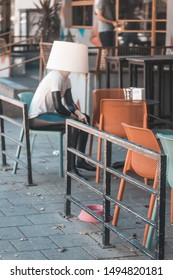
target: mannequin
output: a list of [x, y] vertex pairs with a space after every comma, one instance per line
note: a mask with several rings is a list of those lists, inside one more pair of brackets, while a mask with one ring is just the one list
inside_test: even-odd
[[[70, 73], [69, 71], [53, 70], [46, 75], [40, 83], [35, 93], [32, 101], [30, 106], [29, 115], [29, 119], [30, 127], [37, 129], [39, 127], [50, 127], [50, 131], [54, 125], [56, 131], [56, 126], [60, 127], [65, 131], [65, 125], [66, 119], [72, 118], [73, 119], [86, 124], [90, 124], [90, 119], [88, 115], [84, 114], [78, 109], [73, 100], [71, 89], [71, 83], [69, 77]], [[88, 136], [86, 132], [73, 128], [72, 134], [73, 144], [72, 144], [75, 149], [77, 147], [80, 152], [85, 153]], [[83, 159], [78, 157], [76, 162], [76, 156], [72, 153], [72, 162], [71, 171], [83, 178], [87, 179], [84, 175], [79, 172], [77, 168], [84, 169], [90, 171], [94, 171], [97, 169], [95, 167], [89, 164]], [[64, 104], [62, 103], [62, 99], [64, 100]]]

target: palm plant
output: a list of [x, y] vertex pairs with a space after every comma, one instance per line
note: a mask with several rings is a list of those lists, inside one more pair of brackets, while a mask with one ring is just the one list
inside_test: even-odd
[[60, 36], [60, 19], [59, 14], [61, 7], [62, 0], [54, 0], [54, 2], [51, 6], [51, 0], [39, 0], [39, 5], [35, 4], [37, 11], [38, 12], [40, 16], [38, 22], [35, 23], [36, 26], [38, 26], [37, 31], [37, 35], [42, 35], [43, 37], [43, 41], [46, 42], [53, 42], [54, 40], [58, 40]]

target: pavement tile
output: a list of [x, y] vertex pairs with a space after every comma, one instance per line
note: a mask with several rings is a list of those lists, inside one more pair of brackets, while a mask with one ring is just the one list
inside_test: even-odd
[[41, 186], [37, 185], [38, 186], [27, 187], [21, 188], [18, 190], [16, 190], [17, 194], [18, 192], [20, 196], [24, 198], [28, 196], [38, 197], [42, 197], [42, 199], [45, 195], [46, 196], [50, 194], [48, 187], [46, 190], [45, 186]]
[[27, 237], [29, 238], [32, 237], [40, 237], [47, 236], [56, 235], [58, 239], [59, 238], [62, 238], [58, 235], [63, 235], [63, 232], [61, 230], [62, 224], [56, 224], [58, 225], [52, 224], [47, 224], [45, 225], [35, 225], [19, 227], [20, 231]]
[[39, 251], [32, 251], [30, 252], [23, 252], [11, 253], [5, 254], [7, 253], [2, 254], [1, 256], [3, 260], [47, 260], [46, 256]]
[[83, 248], [90, 254], [97, 259], [101, 260], [102, 259], [116, 259], [122, 257], [134, 256], [136, 254], [132, 251], [127, 251], [125, 247], [123, 249], [121, 245], [119, 248], [115, 246], [115, 248], [106, 248], [106, 249], [101, 247], [97, 245], [87, 246], [84, 245]]
[[8, 200], [7, 198], [2, 198], [4, 199], [0, 199], [0, 209], [4, 207], [5, 208], [9, 208], [13, 206]]
[[40, 202], [36, 205], [34, 205], [34, 208], [38, 211], [40, 212], [40, 209], [44, 209], [44, 213], [46, 214], [50, 214], [60, 212], [65, 212], [63, 211], [64, 207], [64, 202], [58, 203], [55, 201], [54, 203], [50, 203], [46, 201], [47, 202], [43, 201], [41, 202]]
[[38, 211], [31, 205], [16, 205], [18, 206], [8, 207], [1, 207], [1, 211], [7, 216], [23, 216], [31, 214], [38, 214]]
[[15, 238], [18, 239], [23, 237], [23, 234], [22, 233], [18, 228], [14, 227], [2, 227], [4, 228], [0, 228], [0, 240], [10, 240]]
[[7, 227], [9, 226], [10, 227], [26, 225], [30, 225], [31, 223], [28, 219], [23, 216], [15, 216], [11, 217], [1, 217], [0, 226], [0, 228]]
[[61, 216], [59, 212], [50, 214], [44, 214], [43, 212], [39, 212], [41, 213], [37, 215], [27, 215], [27, 219], [31, 221], [31, 223], [36, 224], [34, 225], [49, 224], [55, 223], [53, 224], [62, 223], [69, 223], [69, 221]]
[[95, 224], [83, 222], [78, 219], [72, 218], [74, 219], [70, 222], [65, 224], [65, 227], [61, 230], [66, 234], [68, 234], [70, 232], [72, 235], [73, 233], [80, 234], [78, 233], [84, 234], [88, 234], [92, 232], [97, 232], [97, 226], [95, 226]]
[[0, 240], [0, 255], [2, 256], [3, 253], [16, 252], [17, 251], [13, 245], [14, 244], [12, 244], [7, 240]]
[[74, 248], [69, 248], [64, 251], [60, 249], [54, 249], [46, 250], [42, 251], [49, 260], [90, 260], [94, 259], [91, 255], [82, 248], [80, 247], [72, 247]]
[[14, 239], [10, 241], [13, 245], [18, 251], [35, 251], [52, 248], [57, 248], [57, 245], [51, 240], [47, 237], [35, 237], [33, 238], [25, 238], [18, 240]]
[[70, 233], [69, 234], [65, 234], [60, 236], [56, 235], [49, 236], [49, 238], [55, 242], [59, 247], [69, 248], [74, 247], [79, 247], [85, 245], [93, 245], [97, 242], [91, 238], [90, 235], [83, 233], [85, 234], [80, 233], [76, 234]]
[[12, 197], [7, 199], [14, 205], [22, 205], [31, 204], [33, 205], [39, 203], [39, 200], [40, 202], [41, 198], [35, 196], [31, 196], [27, 195], [29, 196], [25, 197], [25, 199], [22, 197], [14, 198]]
[[4, 191], [2, 192], [1, 190], [0, 195], [1, 200], [3, 198], [9, 199], [10, 201], [11, 197], [13, 199], [19, 199], [20, 197], [21, 196], [14, 191], [12, 190], [8, 191]]
[[133, 256], [123, 257], [117, 258], [120, 260], [125, 260], [126, 262], [127, 258], [129, 260], [148, 260], [148, 257], [143, 255], [139, 256], [141, 255], [136, 255], [138, 256]]
[[4, 215], [0, 210], [0, 217], [4, 216]]

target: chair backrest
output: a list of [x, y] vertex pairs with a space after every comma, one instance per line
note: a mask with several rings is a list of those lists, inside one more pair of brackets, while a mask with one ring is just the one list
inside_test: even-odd
[[28, 109], [29, 109], [32, 99], [34, 95], [34, 93], [32, 92], [21, 92], [23, 93], [19, 93], [18, 96], [20, 100], [28, 105]]
[[[147, 148], [156, 152], [161, 152], [159, 144], [153, 132], [149, 129], [132, 126], [128, 125], [129, 124], [122, 123], [122, 127], [123, 126], [127, 136], [128, 140], [132, 142]], [[131, 151], [130, 150], [131, 156], [131, 165], [133, 170], [139, 175], [145, 178], [154, 179], [158, 168], [158, 161], [138, 153]]]
[[173, 167], [173, 135], [167, 135], [159, 133], [158, 132], [157, 136], [159, 139], [163, 148], [165, 155], [166, 153], [167, 159], [167, 182], [172, 189], [173, 187], [173, 173], [172, 175]]
[[98, 127], [99, 123], [100, 113], [100, 101], [103, 99], [124, 99], [124, 90], [121, 88], [104, 88], [100, 89], [97, 89], [93, 90], [92, 94], [93, 100], [93, 119], [92, 124], [94, 127]]
[[118, 99], [102, 99], [100, 105], [100, 114], [99, 129], [115, 135], [121, 137], [126, 137], [126, 135], [123, 127], [121, 123], [123, 122], [132, 125], [140, 127], [147, 127], [147, 110], [146, 101], [143, 100], [139, 101], [128, 100]]

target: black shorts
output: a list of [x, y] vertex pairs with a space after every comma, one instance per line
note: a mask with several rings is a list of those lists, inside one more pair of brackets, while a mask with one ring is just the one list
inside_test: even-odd
[[115, 32], [113, 31], [108, 31], [104, 32], [100, 32], [99, 34], [100, 40], [102, 44], [103, 47], [114, 47], [115, 45]]

